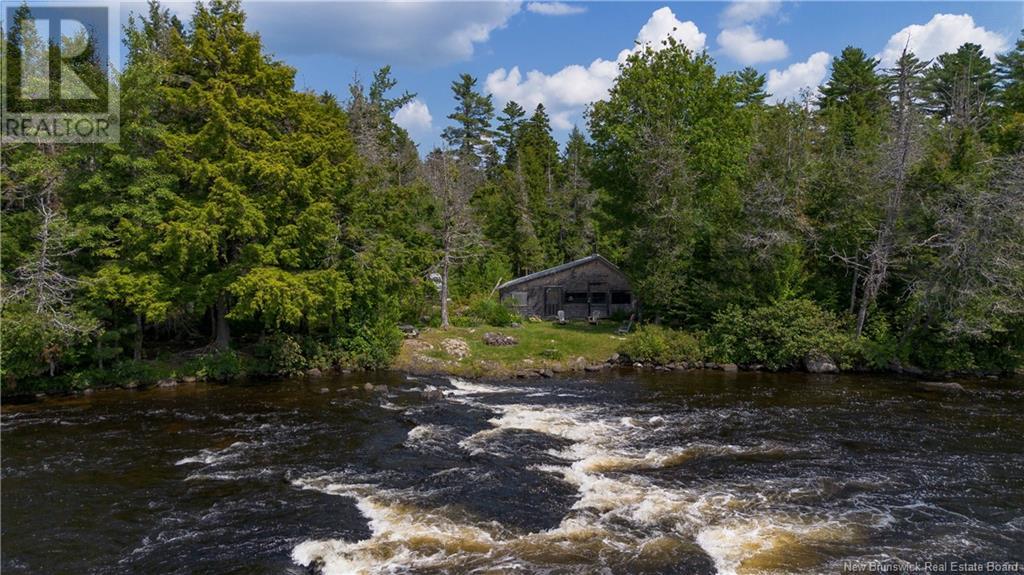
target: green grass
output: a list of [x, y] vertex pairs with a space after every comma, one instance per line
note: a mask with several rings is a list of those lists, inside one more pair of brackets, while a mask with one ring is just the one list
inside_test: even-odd
[[[407, 340], [394, 364], [396, 368], [418, 373], [449, 373], [455, 375], [478, 377], [485, 376], [504, 377], [524, 369], [565, 369], [582, 364], [602, 364], [617, 351], [625, 338], [615, 334], [618, 324], [612, 321], [592, 326], [583, 322], [560, 325], [549, 322], [527, 322], [517, 328], [499, 328], [484, 326], [470, 328], [426, 329], [417, 340]], [[468, 356], [460, 359], [450, 356], [441, 345], [444, 339], [457, 338], [466, 342], [470, 351]], [[483, 341], [483, 336], [487, 331], [515, 337], [519, 343], [509, 346], [488, 346]]]

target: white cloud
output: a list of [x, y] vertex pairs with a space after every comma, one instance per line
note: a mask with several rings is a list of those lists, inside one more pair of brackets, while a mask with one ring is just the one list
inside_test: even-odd
[[752, 26], [747, 25], [734, 28], [723, 29], [717, 37], [717, 42], [725, 53], [740, 63], [746, 65], [783, 59], [787, 57], [789, 53], [786, 43], [782, 40], [767, 38], [761, 38]]
[[540, 2], [531, 2], [526, 5], [526, 10], [534, 13], [551, 16], [559, 16], [580, 14], [586, 12], [586, 8], [581, 5], [574, 5], [558, 1], [542, 1]]
[[531, 70], [524, 75], [517, 66], [507, 70], [503, 68], [495, 70], [488, 75], [485, 82], [486, 89], [494, 95], [499, 104], [512, 100], [516, 101], [530, 112], [539, 102], [544, 104], [551, 118], [552, 126], [557, 129], [569, 129], [586, 104], [605, 98], [619, 72], [619, 65], [645, 44], [659, 49], [663, 40], [670, 36], [694, 51], [702, 51], [705, 45], [706, 37], [693, 22], [679, 20], [669, 7], [664, 7], [655, 11], [638, 33], [636, 40], [639, 45], [621, 50], [615, 60], [596, 59], [586, 66], [570, 65], [552, 74]]
[[405, 104], [404, 106], [395, 112], [393, 119], [395, 123], [411, 133], [416, 134], [423, 134], [432, 130], [432, 117], [428, 107], [425, 103], [418, 99], [414, 99]]
[[699, 52], [705, 47], [706, 35], [699, 30], [695, 23], [688, 21], [683, 22], [679, 20], [670, 8], [666, 6], [654, 11], [649, 19], [638, 33], [637, 40], [640, 44], [650, 44], [655, 47], [659, 46], [661, 42], [670, 36], [694, 51]]
[[269, 49], [278, 55], [336, 54], [345, 57], [370, 59], [397, 64], [438, 66], [470, 58], [478, 45], [488, 41], [491, 33], [505, 26], [510, 18], [521, 10], [521, 2], [502, 1], [492, 2], [251, 2], [246, 4], [249, 25], [260, 33]]
[[723, 26], [728, 27], [733, 27], [742, 24], [755, 21], [778, 12], [781, 6], [781, 0], [754, 0], [752, 1], [737, 1], [730, 3], [720, 16], [720, 20]]
[[793, 64], [781, 71], [774, 69], [769, 71], [766, 84], [766, 91], [770, 92], [772, 102], [778, 102], [799, 97], [801, 90], [808, 88], [815, 91], [825, 78], [831, 58], [828, 53], [821, 51], [813, 54], [804, 62], [798, 62]]
[[884, 49], [876, 57], [880, 59], [882, 67], [891, 67], [899, 58], [905, 46], [921, 60], [930, 60], [941, 54], [954, 51], [963, 44], [969, 42], [980, 45], [988, 57], [993, 57], [1008, 46], [1008, 40], [999, 34], [976, 25], [972, 17], [967, 14], [956, 15], [952, 14], [935, 14], [927, 24], [916, 24], [908, 26], [891, 36]]

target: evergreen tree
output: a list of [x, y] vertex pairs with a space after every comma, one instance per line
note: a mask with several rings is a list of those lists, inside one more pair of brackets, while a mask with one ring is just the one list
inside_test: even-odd
[[1014, 47], [1008, 52], [997, 57], [996, 71], [999, 83], [1000, 122], [996, 129], [996, 138], [1002, 148], [1009, 153], [1024, 151], [1024, 29]]
[[158, 226], [157, 252], [170, 263], [170, 273], [195, 288], [194, 305], [208, 308], [215, 345], [227, 347], [230, 341], [230, 319], [257, 321], [270, 328], [300, 327], [306, 330], [329, 327], [346, 307], [348, 283], [335, 265], [341, 253], [339, 228], [344, 216], [339, 201], [349, 193], [353, 175], [353, 147], [340, 111], [324, 105], [313, 95], [293, 92], [294, 70], [263, 55], [259, 37], [244, 30], [244, 15], [237, 0], [220, 0], [197, 6], [187, 41], [175, 47], [161, 95], [171, 116], [157, 157], [177, 179], [177, 192], [162, 199], [164, 219]]
[[997, 83], [997, 77], [991, 62], [983, 53], [981, 46], [965, 42], [956, 52], [943, 54], [938, 57], [926, 76], [929, 111], [940, 119], [952, 121], [960, 127], [970, 126], [980, 128], [985, 123], [989, 107], [994, 102]]
[[495, 142], [504, 155], [504, 163], [509, 166], [514, 165], [516, 161], [516, 146], [520, 130], [524, 122], [525, 111], [516, 101], [509, 101], [503, 109], [502, 114], [498, 118], [497, 136]]
[[597, 242], [593, 211], [596, 203], [596, 194], [590, 185], [589, 176], [592, 166], [592, 153], [589, 145], [579, 128], [574, 126], [567, 142], [563, 156], [561, 169], [563, 176], [559, 210], [564, 215], [558, 219], [560, 226], [559, 233], [561, 253], [561, 259], [568, 261], [584, 257], [596, 252]]
[[494, 111], [491, 94], [483, 95], [476, 90], [477, 79], [468, 74], [461, 74], [459, 80], [452, 83], [451, 88], [456, 100], [456, 110], [447, 117], [454, 121], [456, 125], [447, 127], [442, 133], [442, 137], [450, 148], [456, 152], [460, 163], [466, 163], [474, 168], [480, 166], [489, 155], [493, 135], [491, 124], [494, 115]]
[[832, 118], [832, 123], [842, 131], [844, 141], [848, 147], [854, 146], [856, 142], [872, 137], [865, 129], [872, 130], [880, 129], [886, 102], [883, 77], [879, 75], [877, 68], [879, 61], [868, 57], [861, 48], [847, 47], [842, 52], [840, 56], [833, 59], [832, 70], [829, 80], [820, 89], [822, 96], [819, 103], [823, 112]]
[[519, 184], [525, 188], [525, 206], [542, 251], [542, 264], [555, 265], [564, 261], [564, 250], [560, 246], [560, 219], [565, 215], [559, 211], [558, 191], [560, 178], [559, 167], [558, 146], [551, 134], [550, 121], [543, 104], [538, 104], [533, 114], [522, 126], [518, 146], [516, 173]]
[[749, 118], [739, 106], [741, 94], [734, 76], [718, 76], [707, 54], [696, 54], [670, 38], [660, 51], [649, 47], [629, 56], [606, 101], [596, 102], [590, 113], [590, 130], [594, 145], [594, 183], [608, 191], [602, 203], [601, 251], [621, 263], [636, 279], [640, 298], [654, 317], [697, 326], [707, 321], [713, 311], [735, 299], [744, 277], [742, 262], [735, 269], [731, 237], [739, 207], [739, 183], [745, 169], [749, 147]]
[[742, 105], [746, 106], [753, 105], [762, 105], [769, 95], [765, 90], [766, 82], [766, 78], [764, 74], [760, 74], [756, 69], [748, 66], [735, 74], [741, 95], [740, 101]]

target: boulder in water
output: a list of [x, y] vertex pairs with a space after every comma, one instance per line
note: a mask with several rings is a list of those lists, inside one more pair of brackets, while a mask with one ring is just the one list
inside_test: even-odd
[[738, 368], [737, 364], [733, 363], [727, 363], [721, 365], [721, 369], [726, 372], [730, 373], [734, 373], [738, 372]]
[[828, 356], [824, 354], [816, 352], [812, 352], [805, 357], [804, 362], [805, 370], [810, 373], [820, 374], [827, 373], [838, 373], [839, 369], [833, 360]]
[[439, 389], [433, 388], [435, 389], [428, 389], [422, 390], [420, 394], [422, 399], [426, 401], [441, 401], [444, 397], [443, 392]]
[[953, 393], [966, 393], [966, 389], [960, 384], [953, 382], [926, 381], [924, 382], [920, 382], [916, 385], [922, 389], [928, 391], [941, 391]]

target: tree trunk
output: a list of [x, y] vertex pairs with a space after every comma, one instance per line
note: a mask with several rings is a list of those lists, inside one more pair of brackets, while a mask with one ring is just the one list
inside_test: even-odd
[[447, 252], [442, 259], [442, 274], [440, 294], [441, 304], [441, 328], [447, 330], [450, 326], [448, 304], [448, 290], [449, 268], [449, 258]]
[[856, 309], [856, 304], [857, 288], [859, 281], [859, 271], [855, 269], [854, 271], [850, 297], [849, 313], [853, 314]]
[[[860, 304], [857, 317], [856, 336], [861, 337], [869, 308], [876, 300], [888, 278], [889, 269], [893, 262], [896, 251], [897, 233], [904, 189], [911, 160], [912, 134], [912, 113], [913, 100], [911, 92], [909, 70], [903, 65], [899, 70], [898, 91], [895, 114], [895, 133], [889, 154], [892, 160], [892, 178], [885, 209], [885, 216], [879, 227], [877, 235], [869, 255], [870, 267], [864, 278]], [[905, 47], [903, 56], [908, 55]]]
[[143, 340], [144, 334], [143, 335], [144, 324], [142, 316], [139, 314], [135, 314], [136, 334], [135, 332], [134, 342], [133, 359], [136, 361], [142, 361]]
[[219, 295], [214, 308], [215, 328], [215, 333], [214, 346], [223, 349], [228, 349], [230, 344], [230, 328], [226, 316], [228, 312], [228, 307], [225, 295]]
[[865, 290], [865, 296], [861, 300], [857, 315], [856, 332], [856, 336], [859, 338], [862, 334], [866, 319], [868, 308], [870, 301], [868, 295], [868, 290]]

